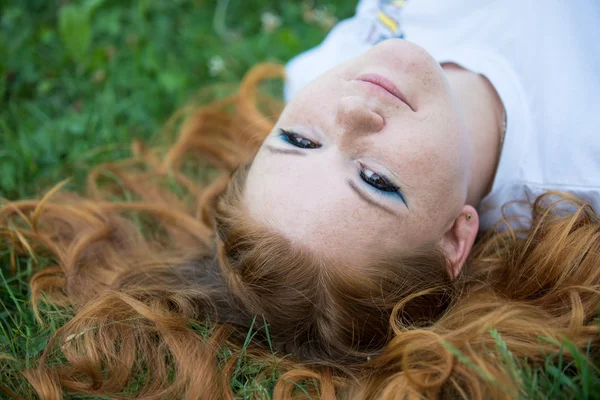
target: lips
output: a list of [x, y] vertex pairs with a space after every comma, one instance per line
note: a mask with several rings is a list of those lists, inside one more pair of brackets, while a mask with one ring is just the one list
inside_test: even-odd
[[386, 78], [380, 75], [371, 73], [359, 76], [356, 80], [372, 84], [377, 86], [383, 89], [407, 105], [411, 110], [415, 111], [404, 95], [393, 82]]

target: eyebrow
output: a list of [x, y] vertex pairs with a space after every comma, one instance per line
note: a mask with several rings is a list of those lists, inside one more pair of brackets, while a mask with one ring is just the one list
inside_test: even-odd
[[399, 214], [393, 210], [380, 203], [375, 201], [364, 193], [352, 180], [348, 179], [347, 182], [350, 187], [363, 201], [380, 209], [386, 213], [392, 215], [396, 216]]
[[308, 154], [307, 153], [300, 150], [294, 149], [284, 149], [267, 145], [265, 145], [265, 149], [266, 148], [272, 153], [279, 154], [294, 155], [305, 156]]

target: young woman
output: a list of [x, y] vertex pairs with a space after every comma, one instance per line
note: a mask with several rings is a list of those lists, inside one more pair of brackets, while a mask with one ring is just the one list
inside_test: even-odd
[[527, 203], [548, 189], [569, 191], [600, 208], [600, 163], [597, 155], [600, 97], [596, 91], [600, 86], [600, 31], [595, 23], [600, 7], [586, 0], [573, 7], [557, 1], [540, 6], [534, 2], [486, 2], [462, 0], [441, 5], [433, 1], [363, 1], [359, 3], [356, 17], [338, 24], [320, 46], [299, 56], [288, 64], [287, 107], [255, 159], [247, 183], [246, 203], [256, 219], [266, 221], [287, 236], [316, 251], [339, 252], [339, 256], [361, 263], [373, 256], [373, 252], [409, 250], [428, 242], [443, 247], [456, 275], [466, 259], [479, 227], [487, 231], [502, 219], [501, 206], [518, 199], [506, 211], [510, 217], [528, 214]]
[[[34, 305], [42, 298], [73, 306], [77, 314], [55, 334], [35, 368], [22, 372], [41, 398], [59, 398], [62, 391], [122, 397], [133, 383], [140, 398], [232, 398], [228, 384], [243, 354], [259, 362], [264, 374], [281, 373], [273, 394], [279, 398], [291, 398], [298, 382], [310, 383], [303, 390], [323, 398], [397, 398], [414, 397], [515, 398], [523, 388], [498, 343], [498, 334], [513, 354], [535, 366], [565, 338], [597, 355], [598, 331], [593, 318], [600, 299], [600, 220], [589, 203], [597, 208], [600, 168], [594, 152], [600, 145], [595, 135], [599, 55], [593, 52], [597, 6], [583, 1], [577, 6], [545, 3], [544, 10], [516, 1], [497, 5], [465, 0], [446, 5], [424, 1], [398, 2], [361, 1], [355, 18], [339, 24], [320, 47], [288, 64], [287, 104], [276, 122], [266, 116], [278, 114], [276, 101], [258, 93], [261, 80], [282, 75], [279, 67], [264, 65], [249, 72], [237, 95], [190, 113], [178, 138], [166, 155], [135, 142], [133, 160], [104, 166], [90, 172], [87, 199], [52, 191], [39, 201], [20, 201], [3, 206], [0, 216], [9, 245], [25, 254], [49, 253], [58, 265], [40, 270], [31, 282]], [[250, 330], [255, 338], [243, 351], [216, 355], [222, 345], [241, 346]], [[207, 162], [223, 174], [201, 179], [195, 172]], [[190, 326], [208, 320], [212, 328], [200, 332]], [[104, 170], [119, 178], [119, 185], [106, 182]], [[506, 203], [504, 226], [494, 230]], [[106, 201], [119, 195], [135, 199], [125, 202]], [[546, 189], [564, 190], [563, 194], [543, 194]]]

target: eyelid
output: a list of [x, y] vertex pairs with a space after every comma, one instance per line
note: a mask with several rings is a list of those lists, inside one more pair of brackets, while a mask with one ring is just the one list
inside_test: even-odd
[[[280, 128], [277, 130], [278, 134], [277, 136], [283, 140], [291, 145], [302, 149], [311, 150], [317, 149], [322, 147], [322, 144], [318, 141], [306, 136], [307, 135], [290, 130]], [[313, 144], [310, 146], [299, 146], [295, 143], [290, 138], [307, 140]]]
[[282, 130], [291, 133], [296, 134], [316, 142], [323, 144], [326, 140], [327, 136], [323, 130], [319, 126], [315, 125], [293, 124], [288, 124], [285, 129], [283, 128], [277, 128], [275, 132], [280, 133]]
[[400, 186], [391, 179], [390, 179], [386, 173], [379, 172], [377, 168], [372, 168], [368, 165], [366, 164], [362, 161], [358, 161], [359, 169], [359, 171], [365, 172], [365, 170], [371, 171], [372, 172], [384, 179], [389, 185], [393, 186], [399, 190]]
[[404, 192], [402, 189], [402, 185], [396, 183], [388, 177], [385, 173], [381, 173], [365, 164], [364, 162], [358, 160], [359, 168], [359, 178], [366, 184], [370, 186], [382, 196], [386, 195], [386, 192], [381, 190], [377, 188], [365, 181], [360, 175], [361, 173], [365, 174], [364, 170], [366, 169], [376, 174], [385, 180], [389, 185], [394, 187], [397, 191], [387, 193], [392, 194], [396, 194], [407, 207], [408, 206]]

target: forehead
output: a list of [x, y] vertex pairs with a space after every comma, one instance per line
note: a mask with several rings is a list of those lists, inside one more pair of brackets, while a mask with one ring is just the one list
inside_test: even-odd
[[366, 262], [369, 258], [383, 251], [400, 251], [412, 248], [422, 243], [425, 239], [425, 231], [417, 233], [414, 227], [414, 218], [409, 212], [402, 215], [390, 215], [364, 203], [348, 186], [339, 172], [333, 170], [326, 174], [307, 157], [295, 157], [293, 166], [285, 162], [285, 157], [272, 156], [259, 152], [248, 174], [244, 192], [244, 202], [252, 218], [279, 232], [294, 242], [317, 253], [325, 254], [349, 262]]

